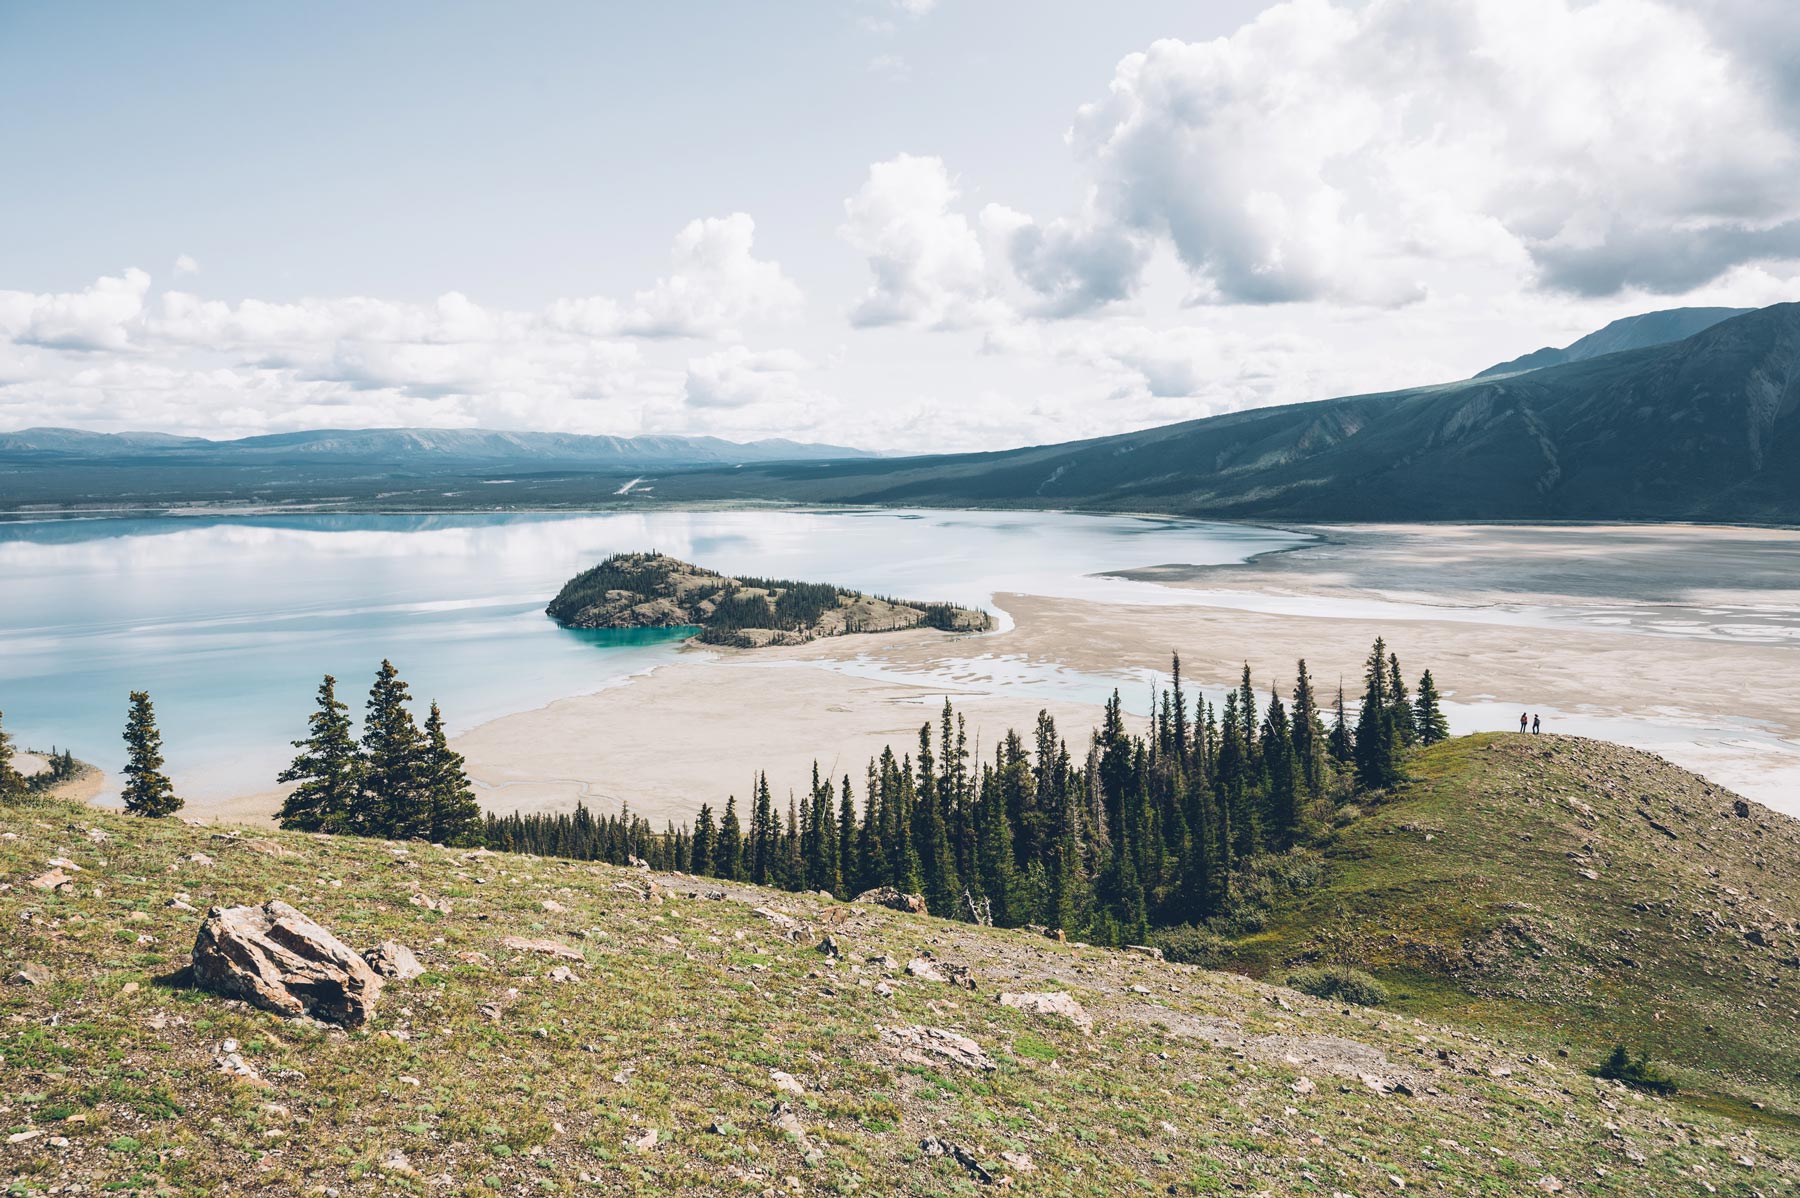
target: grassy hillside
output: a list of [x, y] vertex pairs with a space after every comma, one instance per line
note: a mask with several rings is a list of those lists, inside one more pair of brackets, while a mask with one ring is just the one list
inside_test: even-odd
[[1395, 1009], [1478, 1025], [1509, 1037], [1528, 1030], [1589, 1055], [1615, 1041], [1674, 1067], [1685, 1087], [1725, 1104], [1764, 1103], [1763, 1117], [1794, 1121], [1800, 1040], [1800, 822], [1747, 802], [1647, 753], [1573, 737], [1490, 734], [1447, 741], [1414, 759], [1415, 781], [1343, 828], [1326, 849], [1325, 885], [1282, 903], [1263, 929], [1236, 942], [1235, 952], [1254, 974], [1284, 977], [1293, 964], [1347, 958], [1371, 970], [1393, 990]]
[[[1565, 1028], [1507, 1016], [1488, 1037], [1435, 1016], [1341, 1008], [1238, 976], [858, 905], [629, 869], [442, 848], [140, 821], [50, 799], [0, 811], [0, 950], [7, 975], [32, 961], [53, 971], [49, 984], [0, 989], [0, 1182], [12, 1194], [117, 1192], [205, 1194], [975, 1194], [983, 1171], [1029, 1194], [1312, 1194], [1573, 1192], [1618, 1195], [1775, 1192], [1795, 1184], [1800, 1137], [1772, 1112], [1642, 1094], [1590, 1077]], [[373, 1023], [354, 1032], [283, 1019], [189, 988], [180, 972], [206, 907], [280, 897], [362, 950], [392, 937], [416, 950], [426, 975], [390, 986]], [[1457, 845], [1458, 771], [1534, 771], [1596, 810], [1630, 812], [1629, 778], [1612, 799], [1568, 788], [1557, 773], [1580, 747], [1555, 740], [1518, 748], [1475, 739], [1428, 756], [1417, 818], [1445, 825], [1436, 839], [1379, 830], [1404, 804], [1380, 810], [1342, 846]], [[1486, 888], [1466, 899], [1403, 862], [1388, 888], [1414, 888], [1442, 938], [1480, 922]], [[1093, 1029], [999, 1004], [1002, 990], [1069, 992], [1093, 1018]], [[987, 1060], [971, 1064], [893, 1041], [911, 1027], [947, 1029], [974, 1041]], [[1535, 862], [1566, 818], [1546, 795], [1527, 826]], [[929, 955], [948, 976], [966, 966], [974, 988], [909, 976], [902, 963]], [[31, 887], [53, 857], [81, 866], [66, 892]], [[1636, 845], [1597, 817], [1611, 878]], [[507, 936], [553, 940], [574, 952], [574, 962], [506, 946]], [[1790, 840], [1767, 829], [1766, 865], [1791, 869]], [[1442, 1009], [1488, 1019], [1510, 1001], [1493, 996]], [[1633, 949], [1648, 966], [1657, 933], [1647, 917]], [[229, 1039], [250, 1074], [229, 1071]], [[817, 950], [829, 934], [842, 958]]]

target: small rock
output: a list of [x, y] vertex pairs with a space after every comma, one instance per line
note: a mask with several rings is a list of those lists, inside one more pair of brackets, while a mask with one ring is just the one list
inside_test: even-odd
[[1315, 1085], [1307, 1076], [1300, 1076], [1292, 1085], [1293, 1091], [1299, 1094], [1308, 1094], [1313, 1093], [1316, 1089]]
[[770, 1070], [770, 1076], [771, 1080], [778, 1090], [800, 1096], [805, 1095], [805, 1087], [792, 1075], [780, 1070]]
[[914, 958], [908, 962], [905, 968], [905, 974], [921, 980], [939, 982], [947, 982], [948, 978], [931, 962], [923, 958]]
[[425, 971], [413, 952], [407, 947], [395, 941], [389, 940], [364, 953], [364, 958], [375, 971], [385, 977], [405, 981], [421, 976]]
[[565, 984], [575, 984], [581, 980], [577, 974], [567, 966], [559, 965], [552, 968], [547, 975], [548, 979], [554, 983]]
[[27, 1142], [44, 1134], [41, 1129], [31, 1129], [26, 1131], [14, 1133], [8, 1136], [7, 1141], [10, 1145]]
[[1544, 1192], [1553, 1193], [1561, 1192], [1563, 1188], [1561, 1181], [1554, 1175], [1546, 1175], [1536, 1183], [1536, 1187]]
[[1159, 948], [1145, 945], [1125, 945], [1125, 951], [1149, 957], [1155, 960], [1161, 961], [1165, 959], [1163, 951]]
[[577, 950], [552, 940], [544, 939], [532, 939], [516, 936], [506, 936], [501, 943], [506, 947], [518, 951], [532, 952], [572, 961], [584, 961], [583, 955]]
[[999, 1004], [1035, 1014], [1057, 1016], [1072, 1022], [1084, 1035], [1091, 1034], [1093, 1022], [1091, 1017], [1069, 994], [1062, 992], [1002, 994], [998, 998]]
[[53, 891], [63, 887], [72, 885], [72, 879], [58, 866], [30, 880], [30, 885], [38, 890]]
[[890, 909], [907, 913], [922, 914], [926, 913], [926, 903], [921, 895], [905, 893], [893, 887], [881, 887], [866, 891], [856, 896], [855, 901], [879, 905]]
[[828, 934], [822, 938], [817, 947], [819, 953], [833, 959], [841, 958], [843, 954], [839, 942], [832, 936]]
[[942, 1060], [981, 1071], [991, 1071], [999, 1067], [974, 1040], [943, 1028], [904, 1025], [892, 1027], [878, 1027], [878, 1035], [882, 1045], [903, 1061], [916, 1064], [932, 1064]]
[[52, 971], [42, 963], [29, 962], [24, 964], [7, 978], [8, 985], [41, 986], [49, 985], [53, 979]]
[[659, 1140], [658, 1129], [650, 1128], [638, 1135], [626, 1137], [624, 1143], [636, 1152], [646, 1152], [655, 1148]]

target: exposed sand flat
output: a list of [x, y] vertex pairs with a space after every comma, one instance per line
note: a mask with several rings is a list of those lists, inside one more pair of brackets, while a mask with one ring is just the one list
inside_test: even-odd
[[[891, 743], [897, 753], [914, 751], [919, 725], [937, 720], [947, 696], [965, 716], [970, 746], [987, 754], [1008, 727], [1030, 730], [1040, 707], [1048, 706], [1061, 725], [1084, 738], [1098, 710], [1084, 703], [1042, 703], [1030, 696], [854, 677], [782, 656], [790, 651], [765, 649], [718, 653], [697, 650], [623, 686], [490, 722], [457, 739], [484, 805], [497, 811], [569, 809], [579, 798], [601, 811], [615, 811], [622, 802], [656, 822], [690, 819], [703, 801], [720, 810], [729, 793], [744, 801], [757, 769], [766, 769], [778, 801], [809, 786], [814, 760], [838, 782], [847, 771], [860, 803], [866, 762]], [[832, 642], [850, 651], [904, 638], [948, 640], [938, 632], [842, 638]]]
[[[623, 799], [655, 820], [688, 818], [698, 806], [745, 790], [752, 770], [767, 767], [778, 794], [807, 783], [813, 756], [855, 776], [884, 743], [904, 750], [949, 691], [988, 747], [1005, 726], [1028, 730], [1040, 706], [1048, 706], [1067, 733], [1080, 733], [1098, 718], [1097, 693], [1115, 681], [1141, 706], [1142, 671], [1166, 669], [1170, 649], [1181, 651], [1186, 679], [1216, 698], [1248, 660], [1260, 690], [1290, 687], [1295, 659], [1304, 656], [1328, 694], [1341, 674], [1353, 695], [1368, 646], [1378, 634], [1392, 642], [1411, 681], [1429, 665], [1461, 727], [1508, 727], [1521, 709], [1545, 712], [1553, 727], [1637, 744], [1800, 815], [1800, 534], [1775, 530], [1698, 528], [1436, 527], [1329, 528], [1323, 544], [1231, 567], [1158, 566], [1129, 574], [1185, 592], [1136, 606], [1005, 593], [997, 602], [1014, 620], [1010, 630], [973, 638], [920, 633], [842, 638], [798, 647], [716, 655], [698, 652], [629, 685], [490, 723], [457, 740], [490, 808], [563, 808], [579, 797], [608, 808]], [[1086, 675], [1090, 686], [1045, 687], [1046, 676]]]

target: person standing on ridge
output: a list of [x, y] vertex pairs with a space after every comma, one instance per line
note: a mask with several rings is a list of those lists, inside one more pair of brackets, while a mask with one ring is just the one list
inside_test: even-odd
[[1527, 714], [1522, 712], [1520, 717], [1519, 726], [1519, 730], [1522, 734], [1527, 731], [1528, 723]]
[[1541, 722], [1539, 717], [1534, 714], [1531, 723], [1531, 733], [1536, 734], [1541, 733]]

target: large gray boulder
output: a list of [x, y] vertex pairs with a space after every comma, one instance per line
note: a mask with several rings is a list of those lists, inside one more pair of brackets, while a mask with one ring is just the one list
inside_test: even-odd
[[384, 982], [369, 964], [328, 930], [284, 902], [277, 900], [262, 905], [211, 909], [202, 924], [191, 955], [194, 982], [207, 990], [239, 997], [265, 1009], [287, 1016], [309, 1015], [325, 1021], [356, 1027], [371, 1018]]

